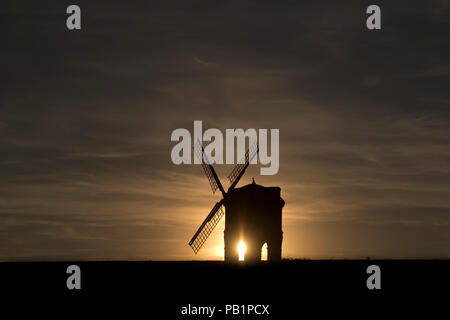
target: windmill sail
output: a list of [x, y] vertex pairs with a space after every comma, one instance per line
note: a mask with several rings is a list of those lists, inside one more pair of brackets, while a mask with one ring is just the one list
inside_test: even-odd
[[[224, 200], [227, 195], [213, 167], [209, 161], [205, 153], [201, 143], [198, 139], [195, 146], [195, 152], [197, 159], [201, 160], [202, 167], [209, 181], [213, 194], [219, 188], [224, 197], [221, 201], [217, 202], [211, 211], [201, 225], [189, 243], [195, 254], [197, 254], [216, 226], [224, 215], [225, 214], [223, 206]], [[244, 157], [238, 165], [233, 170], [228, 177], [232, 184], [228, 190], [232, 190], [242, 176], [252, 160], [257, 154], [259, 150], [257, 143], [254, 143], [250, 148], [246, 150]]]
[[210, 164], [209, 160], [204, 152], [203, 146], [201, 145], [200, 141], [197, 141], [195, 147], [195, 153], [197, 157], [201, 162], [202, 167], [206, 176], [207, 176], [209, 182], [214, 195], [214, 193], [219, 188], [223, 195], [225, 195], [225, 192], [219, 179], [212, 165]]
[[258, 154], [259, 150], [258, 144], [255, 142], [246, 152], [243, 159], [236, 165], [232, 171], [228, 176], [228, 178], [231, 184], [230, 188], [227, 190], [229, 191], [233, 189], [239, 181], [248, 166], [255, 156]]
[[223, 205], [223, 199], [219, 202], [217, 202], [211, 211], [197, 231], [189, 243], [189, 244], [196, 255], [216, 226], [224, 214]]

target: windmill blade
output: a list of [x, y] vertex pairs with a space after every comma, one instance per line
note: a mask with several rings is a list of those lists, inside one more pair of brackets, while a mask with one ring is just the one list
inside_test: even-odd
[[197, 254], [222, 217], [225, 213], [223, 209], [223, 199], [219, 202], [217, 202], [209, 214], [199, 228], [189, 243], [195, 254]]
[[252, 160], [257, 155], [259, 151], [259, 147], [257, 143], [255, 142], [246, 152], [243, 159], [236, 165], [232, 171], [228, 176], [228, 178], [231, 184], [230, 188], [227, 190], [229, 191], [233, 189], [239, 181], [242, 176]]
[[197, 140], [195, 147], [195, 153], [197, 157], [201, 162], [202, 167], [205, 174], [208, 179], [209, 182], [214, 195], [214, 193], [219, 188], [222, 193], [224, 197], [225, 195], [225, 191], [213, 167], [210, 163], [209, 160], [204, 152], [204, 150], [202, 145], [199, 140], [198, 142]]

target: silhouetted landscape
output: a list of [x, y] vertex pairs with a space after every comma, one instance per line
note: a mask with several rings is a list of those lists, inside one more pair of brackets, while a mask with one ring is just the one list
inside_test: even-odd
[[[447, 308], [450, 289], [450, 80], [450, 0], [370, 1], [179, 0], [91, 1], [15, 1], [1, 3], [2, 48], [0, 55], [0, 293], [1, 319], [21, 319], [19, 311], [31, 311], [33, 320], [59, 308], [58, 320], [82, 309], [79, 319], [144, 319], [245, 319], [242, 315], [223, 315], [223, 305], [263, 304], [271, 312], [257, 319], [309, 319], [308, 311], [318, 318], [329, 311], [333, 320], [355, 313], [359, 319], [377, 312], [382, 305], [398, 311], [400, 320], [420, 307], [427, 307], [427, 319], [435, 320], [430, 311]], [[190, 313], [191, 306], [217, 306], [215, 317]], [[397, 319], [387, 312], [379, 319]], [[117, 309], [125, 309], [124, 317], [119, 317]]]

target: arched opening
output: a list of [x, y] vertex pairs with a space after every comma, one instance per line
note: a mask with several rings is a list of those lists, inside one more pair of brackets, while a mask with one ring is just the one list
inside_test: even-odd
[[264, 243], [261, 250], [261, 261], [267, 261], [268, 259], [268, 247], [267, 243]]
[[239, 261], [244, 261], [245, 259], [246, 246], [244, 242], [242, 241], [240, 241], [238, 245], [238, 255], [239, 255], [238, 257]]

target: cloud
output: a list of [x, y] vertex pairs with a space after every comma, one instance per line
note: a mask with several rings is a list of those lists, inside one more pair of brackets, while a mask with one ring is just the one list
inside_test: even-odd
[[[132, 6], [125, 4], [80, 2], [84, 17], [82, 33], [69, 33], [61, 21], [64, 4], [50, 2], [25, 8], [19, 2], [3, 15], [6, 27], [3, 40], [0, 107], [0, 204], [0, 259], [118, 259], [190, 259], [194, 257], [186, 243], [220, 196], [212, 194], [199, 166], [174, 166], [170, 161], [170, 133], [177, 128], [192, 130], [193, 120], [203, 120], [204, 128], [280, 128], [280, 172], [275, 177], [258, 176], [259, 168], [250, 167], [241, 184], [250, 182], [252, 176], [262, 185], [280, 185], [286, 204], [284, 211], [285, 253], [292, 256], [364, 256], [371, 252], [388, 257], [421, 256], [448, 257], [449, 162], [450, 122], [448, 115], [448, 20], [439, 8], [446, 8], [448, 2], [408, 2], [408, 7], [395, 3], [383, 4], [383, 32], [373, 34], [365, 29], [364, 3], [319, 3], [229, 2], [220, 4], [200, 1], [197, 6], [181, 1], [170, 6], [162, 2]], [[196, 259], [216, 257], [222, 240], [222, 223]], [[217, 167], [220, 178], [226, 176], [233, 166]]]

